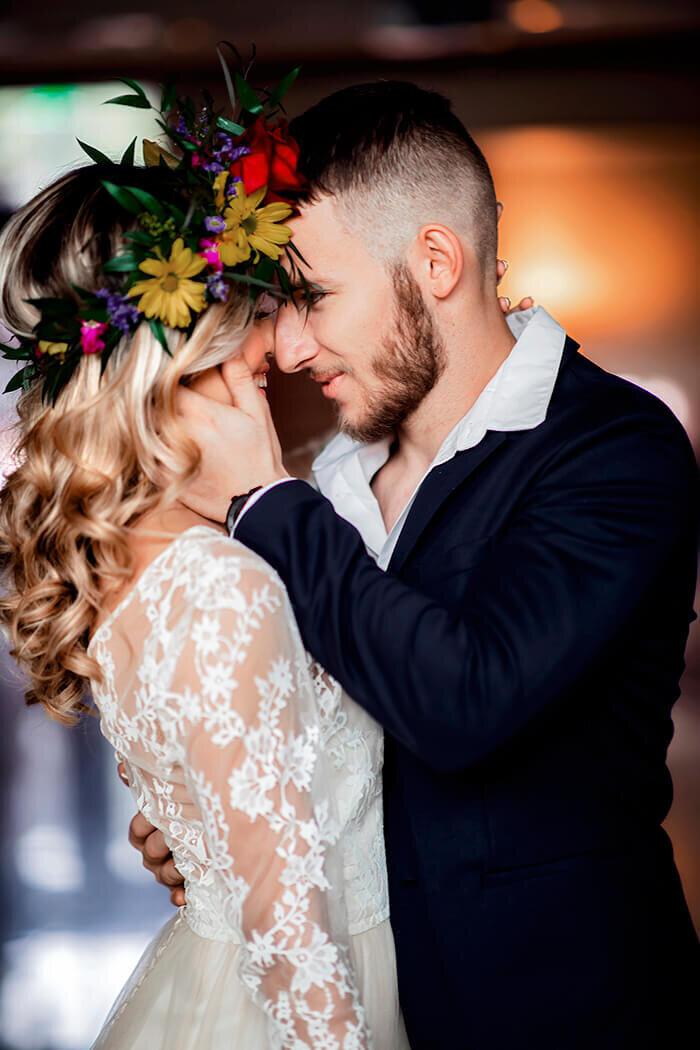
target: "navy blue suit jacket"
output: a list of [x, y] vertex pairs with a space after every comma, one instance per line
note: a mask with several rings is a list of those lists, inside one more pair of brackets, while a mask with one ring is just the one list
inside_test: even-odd
[[385, 832], [401, 998], [413, 1050], [675, 1047], [673, 1031], [687, 1005], [698, 948], [667, 839], [660, 826], [669, 809], [673, 790], [665, 762], [694, 593], [698, 498], [696, 465], [687, 438], [672, 414], [655, 397], [591, 364], [568, 339], [547, 417], [535, 430], [488, 433], [480, 444], [432, 470], [420, 487], [386, 574], [368, 556], [357, 530], [336, 515], [330, 503], [302, 481], [275, 486], [242, 517], [235, 536], [271, 563], [286, 583], [306, 647], [386, 729]]

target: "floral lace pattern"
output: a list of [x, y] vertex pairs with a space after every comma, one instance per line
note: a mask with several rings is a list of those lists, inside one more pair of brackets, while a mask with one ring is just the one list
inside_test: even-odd
[[125, 765], [140, 810], [162, 831], [186, 882], [185, 920], [199, 936], [241, 944], [240, 980], [268, 1018], [270, 1047], [364, 1050], [370, 1043], [347, 951], [347, 934], [383, 921], [389, 915], [381, 819], [382, 732], [304, 652], [284, 587], [273, 570], [252, 553], [208, 526], [183, 532], [145, 571], [132, 591], [95, 634], [89, 648], [104, 676], [92, 685], [104, 733]]

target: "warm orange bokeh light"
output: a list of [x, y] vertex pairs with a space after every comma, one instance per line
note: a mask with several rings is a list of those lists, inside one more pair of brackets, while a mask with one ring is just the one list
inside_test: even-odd
[[494, 173], [498, 195], [506, 205], [500, 233], [500, 254], [510, 262], [508, 292], [514, 299], [530, 293], [554, 314], [580, 340], [606, 346], [638, 340], [643, 345], [653, 340], [665, 354], [673, 344], [695, 343], [693, 260], [696, 255], [693, 215], [694, 183], [698, 149], [682, 134], [663, 129], [634, 131], [576, 130], [551, 127], [489, 132], [479, 137]]
[[563, 16], [557, 5], [549, 0], [516, 0], [508, 5], [508, 15], [510, 20], [519, 28], [527, 32], [536, 33], [543, 33], [552, 31], [559, 28], [563, 25]]

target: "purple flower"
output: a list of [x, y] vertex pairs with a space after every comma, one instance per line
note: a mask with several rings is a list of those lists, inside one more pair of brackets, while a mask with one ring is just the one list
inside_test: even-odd
[[215, 159], [204, 159], [201, 166], [203, 170], [209, 173], [218, 174], [224, 170], [224, 165]]
[[207, 278], [206, 287], [211, 297], [224, 303], [227, 299], [228, 293], [228, 288], [223, 278], [218, 274], [214, 274]]
[[250, 155], [250, 149], [245, 146], [239, 146], [232, 149], [231, 154], [229, 158], [229, 162], [232, 163], [244, 156]]
[[126, 334], [139, 322], [139, 312], [133, 301], [126, 296], [105, 289], [101, 289], [96, 292], [96, 296], [107, 301], [107, 312], [112, 324]]
[[224, 231], [226, 227], [225, 220], [220, 216], [217, 215], [213, 216], [207, 216], [204, 221], [205, 227], [209, 233], [220, 233]]

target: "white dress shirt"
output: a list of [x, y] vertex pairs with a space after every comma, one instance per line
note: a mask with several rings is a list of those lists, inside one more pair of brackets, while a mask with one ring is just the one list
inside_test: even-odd
[[437, 454], [391, 529], [387, 532], [379, 505], [371, 489], [371, 479], [388, 460], [392, 437], [369, 444], [360, 443], [343, 434], [336, 436], [314, 462], [312, 468], [319, 490], [330, 500], [338, 514], [352, 524], [360, 532], [368, 552], [383, 570], [387, 567], [420, 485], [431, 470], [453, 458], [456, 453], [477, 446], [488, 430], [509, 431], [532, 429], [544, 421], [558, 373], [565, 340], [565, 331], [541, 306], [507, 316], [506, 320], [517, 341], [504, 361], [472, 406], [446, 437]]
[[[558, 373], [565, 340], [565, 330], [539, 305], [507, 316], [506, 320], [516, 341], [509, 354], [472, 406], [447, 436], [425, 474], [416, 487], [391, 530], [387, 532], [380, 508], [371, 488], [371, 479], [388, 460], [393, 437], [388, 437], [370, 444], [361, 443], [343, 434], [337, 435], [314, 461], [312, 468], [318, 488], [332, 503], [337, 514], [349, 522], [359, 531], [368, 552], [383, 570], [387, 567], [420, 485], [429, 472], [461, 451], [477, 446], [488, 430], [513, 431], [532, 429], [544, 421]], [[269, 489], [280, 481], [255, 493], [244, 507], [243, 514]]]

